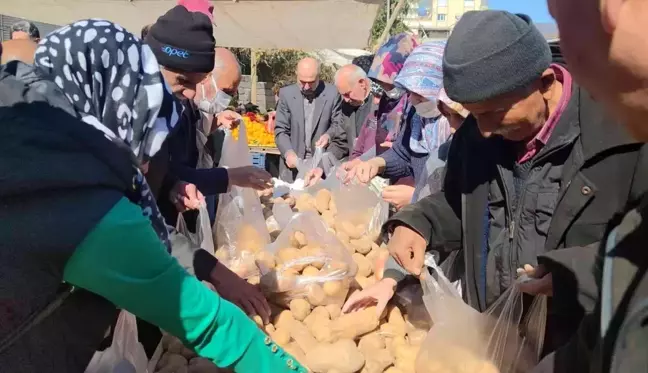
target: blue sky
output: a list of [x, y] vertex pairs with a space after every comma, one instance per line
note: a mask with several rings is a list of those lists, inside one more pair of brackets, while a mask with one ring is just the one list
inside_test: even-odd
[[[554, 22], [547, 10], [547, 0], [489, 0], [488, 5], [490, 9], [497, 9], [506, 10], [511, 12], [524, 13], [530, 15], [535, 22], [538, 23]], [[570, 0], [561, 0], [565, 2]]]

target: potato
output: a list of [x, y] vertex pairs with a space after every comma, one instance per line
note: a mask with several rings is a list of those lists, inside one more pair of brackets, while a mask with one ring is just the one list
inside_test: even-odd
[[372, 242], [368, 239], [364, 237], [363, 238], [357, 239], [352, 239], [350, 240], [350, 244], [355, 248], [356, 252], [357, 252], [364, 255], [368, 254], [372, 249]]
[[337, 260], [332, 260], [326, 267], [322, 272], [325, 273], [330, 276], [338, 276], [342, 275], [349, 274], [349, 264], [343, 261]]
[[316, 207], [315, 204], [315, 199], [310, 195], [305, 193], [303, 194], [302, 194], [297, 197], [295, 205], [295, 209], [299, 212], [304, 212], [309, 211], [318, 212]]
[[[385, 373], [407, 373], [397, 368], [392, 366], [392, 367], [387, 368], [384, 372]], [[438, 372], [441, 373], [443, 372]]]
[[330, 318], [331, 319], [335, 319], [339, 317], [341, 313], [341, 307], [340, 305], [332, 304], [328, 304], [330, 305], [326, 305], [325, 307], [329, 314]]
[[289, 306], [294, 318], [299, 321], [303, 321], [311, 312], [311, 306], [306, 300], [299, 298], [291, 300]]
[[405, 372], [414, 372], [416, 359], [418, 352], [418, 347], [405, 344], [399, 345], [394, 348], [395, 366]]
[[302, 271], [302, 275], [305, 276], [317, 276], [319, 273], [319, 269], [313, 266], [308, 266]]
[[400, 337], [405, 337], [405, 331], [401, 329], [393, 324], [389, 323], [385, 323], [381, 325], [380, 326], [380, 331], [383, 335], [395, 337], [395, 336]]
[[331, 321], [330, 328], [333, 340], [344, 339], [355, 339], [373, 331], [379, 326], [379, 320], [376, 313], [376, 306], [371, 306], [359, 311], [342, 315], [337, 319]]
[[333, 228], [335, 225], [335, 215], [330, 211], [327, 210], [322, 212], [322, 218], [328, 227]]
[[269, 292], [273, 293], [280, 292], [285, 292], [290, 290], [294, 288], [296, 280], [296, 271], [291, 269], [287, 269], [281, 272], [279, 272], [274, 270], [260, 277], [260, 285], [263, 290]]
[[389, 351], [385, 349], [380, 350], [374, 350], [369, 353], [363, 352], [366, 360], [365, 365], [360, 373], [383, 373], [387, 367], [391, 365], [394, 361], [393, 357]]
[[294, 319], [294, 317], [290, 310], [283, 310], [274, 318], [273, 322], [274, 326], [276, 329], [283, 328], [287, 328], [291, 324]]
[[299, 346], [296, 342], [290, 342], [284, 349], [287, 353], [293, 356], [297, 361], [301, 363], [301, 362], [305, 361], [305, 354], [304, 352]]
[[331, 199], [331, 195], [330, 191], [324, 189], [320, 189], [316, 194], [315, 199], [315, 205], [317, 209], [320, 213], [322, 213], [329, 210], [330, 203]]
[[356, 276], [357, 275], [358, 276], [369, 277], [372, 273], [372, 269], [371, 262], [362, 255], [358, 253], [356, 253], [351, 256], [357, 265], [358, 269]]
[[389, 310], [388, 315], [388, 322], [392, 327], [399, 337], [400, 335], [405, 336], [406, 332], [406, 325], [402, 313], [398, 307], [394, 306]]
[[289, 328], [287, 327], [278, 327], [275, 331], [271, 336], [275, 343], [282, 347], [287, 345], [290, 341], [291, 337], [290, 336]]
[[307, 287], [307, 300], [311, 305], [316, 306], [324, 305], [326, 298], [326, 294], [320, 285], [316, 284], [309, 284]]
[[275, 268], [276, 267], [276, 263], [274, 255], [266, 251], [260, 251], [255, 254], [255, 261], [258, 267], [261, 269], [262, 273], [264, 273]]
[[342, 295], [344, 288], [343, 290], [342, 282], [340, 281], [328, 281], [323, 284], [323, 290], [326, 295], [332, 297], [336, 297]]
[[342, 373], [354, 373], [360, 370], [363, 366], [365, 362], [364, 356], [357, 348], [355, 344], [352, 340], [346, 339], [330, 344], [319, 344], [310, 351], [306, 351], [305, 363], [314, 373], [327, 373], [334, 369]]
[[236, 245], [239, 250], [248, 250], [255, 253], [263, 248], [267, 242], [261, 237], [260, 233], [256, 230], [254, 226], [247, 224], [243, 224], [239, 229], [237, 233]]
[[255, 276], [251, 276], [247, 278], [247, 282], [252, 285], [259, 285], [260, 283], [260, 277], [262, 276], [256, 275]]
[[339, 240], [344, 243], [350, 243], [350, 240], [349, 235], [342, 231], [338, 231], [337, 233], [336, 231], [336, 235]]
[[360, 338], [358, 345], [358, 347], [363, 353], [367, 357], [379, 350], [382, 350], [386, 348], [385, 341], [383, 337], [377, 332], [372, 332]]
[[277, 252], [277, 258], [279, 263], [284, 264], [291, 262], [301, 257], [301, 253], [300, 253], [299, 249], [292, 247], [288, 247], [280, 249]]
[[350, 239], [358, 239], [362, 236], [364, 232], [362, 230], [358, 230], [353, 224], [348, 221], [339, 221], [341, 222], [336, 222], [336, 231], [341, 231], [348, 235]]
[[297, 248], [300, 248], [307, 245], [307, 239], [304, 233], [300, 231], [296, 231], [292, 234], [294, 235], [291, 237], [291, 245], [292, 245]]
[[328, 306], [316, 306], [312, 311], [303, 321], [306, 326], [312, 331], [313, 326], [317, 324], [324, 324], [330, 320], [330, 315], [327, 309]]
[[355, 279], [356, 281], [362, 290], [366, 289], [375, 284], [376, 284], [377, 281], [374, 276], [370, 277], [365, 277], [357, 275], [356, 274]]
[[333, 197], [330, 199], [329, 206], [328, 210], [332, 212], [335, 216], [337, 213], [338, 212], [336, 203]]
[[318, 345], [318, 343], [309, 330], [304, 324], [298, 321], [293, 321], [290, 328], [290, 335], [292, 339], [296, 342], [303, 351], [310, 351]]
[[[326, 255], [324, 251], [318, 246], [311, 245], [307, 245], [301, 249], [301, 253], [302, 257], [308, 257], [313, 258], [309, 265], [318, 269], [322, 269], [325, 264], [325, 257]], [[322, 258], [321, 260], [318, 258]]]

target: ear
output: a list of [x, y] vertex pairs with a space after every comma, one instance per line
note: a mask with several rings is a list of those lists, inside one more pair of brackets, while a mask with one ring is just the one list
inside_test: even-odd
[[600, 0], [600, 9], [602, 24], [605, 31], [610, 34], [614, 33], [619, 21], [619, 15], [622, 7], [625, 0]]
[[541, 83], [541, 92], [545, 99], [550, 99], [552, 94], [551, 88], [557, 79], [555, 73], [552, 68], [547, 68], [542, 74], [540, 79]]

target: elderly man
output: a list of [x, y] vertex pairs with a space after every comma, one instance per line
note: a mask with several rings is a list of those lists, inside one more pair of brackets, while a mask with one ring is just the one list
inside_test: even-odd
[[7, 64], [9, 61], [18, 60], [30, 65], [34, 64], [34, 55], [38, 44], [28, 39], [16, 39], [3, 42], [0, 49], [1, 55], [0, 64]]
[[40, 38], [40, 32], [38, 28], [32, 23], [24, 20], [14, 23], [11, 27], [11, 40], [30, 40], [36, 42], [38, 42]]
[[343, 114], [346, 121], [345, 129], [347, 136], [347, 143], [349, 154], [353, 151], [355, 141], [365, 120], [370, 115], [371, 111], [376, 109], [371, 92], [371, 82], [367, 76], [366, 71], [354, 64], [350, 64], [341, 67], [336, 73], [335, 78], [335, 84], [343, 100], [342, 109]]
[[[297, 175], [297, 167], [300, 160], [311, 158], [318, 147], [325, 148], [334, 141], [343, 136], [343, 119], [340, 107], [341, 100], [334, 86], [319, 80], [320, 65], [318, 61], [313, 58], [308, 57], [301, 60], [298, 64], [296, 72], [298, 83], [282, 88], [279, 93], [279, 102], [276, 113], [275, 140], [284, 161], [280, 166], [280, 178], [291, 183]], [[330, 158], [342, 159], [345, 154], [344, 150], [337, 147], [330, 147], [331, 153], [325, 154]]]
[[[645, 316], [648, 311], [648, 282], [645, 247], [648, 237], [646, 222], [648, 196], [644, 193], [640, 202], [610, 222], [610, 232], [599, 248], [592, 250], [592, 256], [599, 255], [596, 265], [579, 272], [566, 267], [556, 267], [551, 272], [554, 283], [576, 283], [600, 284], [599, 301], [595, 312], [584, 320], [577, 336], [567, 345], [545, 359], [533, 373], [583, 372], [620, 373], [645, 371], [648, 364], [647, 346], [648, 332]], [[620, 119], [638, 141], [648, 142], [648, 93], [645, 89], [648, 75], [648, 44], [645, 37], [645, 22], [648, 17], [648, 5], [644, 0], [610, 1], [575, 0], [566, 1], [549, 0], [549, 8], [559, 27], [564, 55], [577, 81], [590, 90], [595, 97]], [[638, 168], [645, 174], [646, 162]], [[595, 261], [587, 260], [588, 265]]]
[[[462, 250], [463, 282], [467, 303], [482, 312], [514, 283], [517, 270], [527, 264], [538, 266], [536, 275], [541, 276], [558, 264], [576, 270], [590, 257], [589, 252], [604, 236], [607, 220], [634, 198], [648, 180], [639, 163], [642, 147], [621, 128], [614, 125], [590, 95], [575, 83], [565, 68], [551, 64], [551, 52], [544, 38], [527, 16], [500, 11], [467, 12], [456, 25], [448, 41], [443, 63], [444, 85], [449, 98], [464, 105], [471, 114], [454, 136], [447, 163], [444, 190], [403, 209], [387, 222], [384, 229], [391, 234], [389, 251], [399, 264], [412, 274], [420, 275], [424, 265], [424, 255], [427, 250]], [[552, 287], [550, 277], [545, 280], [544, 292], [552, 294], [547, 325], [546, 352], [564, 344], [571, 337], [584, 314], [593, 310], [596, 297], [584, 284], [562, 283]], [[395, 283], [403, 275], [395, 267], [385, 271], [386, 279], [376, 293], [392, 295]]]

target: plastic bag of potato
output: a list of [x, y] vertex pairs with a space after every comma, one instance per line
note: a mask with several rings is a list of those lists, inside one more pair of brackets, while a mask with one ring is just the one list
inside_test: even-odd
[[311, 306], [321, 306], [329, 304], [342, 304], [347, 294], [351, 280], [357, 271], [356, 264], [341, 242], [327, 228], [321, 218], [317, 214], [310, 212], [296, 214], [277, 238], [257, 259], [257, 263], [262, 272], [261, 281], [261, 287], [274, 300], [281, 304], [288, 305], [293, 298], [305, 299]]
[[[255, 262], [255, 255], [265, 247], [270, 241], [270, 236], [267, 229], [262, 205], [259, 196], [255, 190], [236, 187], [231, 188], [229, 192], [219, 195], [219, 201], [216, 219], [213, 229], [214, 239], [217, 249], [216, 255], [223, 263], [240, 276], [247, 279], [259, 275]], [[230, 133], [226, 133], [220, 165], [231, 167], [251, 166], [252, 162], [247, 143], [247, 139], [244, 126], [240, 125], [238, 141], [232, 137]]]
[[543, 343], [546, 315], [546, 297], [537, 297], [523, 319], [522, 293], [517, 289], [515, 282], [484, 314], [480, 313], [464, 303], [456, 288], [445, 276], [435, 261], [433, 256], [427, 255], [425, 263], [431, 269], [431, 273], [425, 272], [421, 280], [424, 302], [433, 324], [416, 359], [416, 373], [518, 373], [530, 371], [538, 362]]

